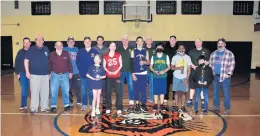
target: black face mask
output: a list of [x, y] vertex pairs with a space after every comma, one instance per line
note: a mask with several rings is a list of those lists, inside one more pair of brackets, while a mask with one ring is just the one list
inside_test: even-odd
[[156, 52], [160, 53], [163, 52], [163, 49], [159, 49], [161, 48], [157, 49], [156, 48]]
[[198, 66], [202, 67], [206, 64], [204, 63], [203, 63]]

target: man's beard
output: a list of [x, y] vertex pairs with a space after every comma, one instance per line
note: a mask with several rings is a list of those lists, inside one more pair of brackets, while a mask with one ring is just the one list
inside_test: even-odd
[[223, 46], [218, 46], [218, 50], [220, 51], [224, 51], [225, 49], [225, 47]]

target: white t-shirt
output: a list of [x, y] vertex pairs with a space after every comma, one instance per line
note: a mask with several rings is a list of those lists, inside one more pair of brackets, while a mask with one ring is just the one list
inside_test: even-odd
[[186, 55], [186, 54], [183, 56], [181, 56], [177, 54], [178, 55], [173, 56], [172, 60], [171, 65], [174, 65], [176, 67], [184, 66], [184, 69], [182, 74], [182, 70], [175, 70], [173, 73], [174, 77], [178, 78], [179, 79], [183, 79], [187, 77], [188, 67], [189, 66], [193, 65], [192, 64], [190, 56]]
[[[170, 65], [170, 62], [169, 57], [170, 56], [166, 55], [166, 65]], [[152, 55], [150, 64], [153, 65], [154, 64], [154, 60]], [[157, 57], [161, 58], [163, 54], [161, 54]]]

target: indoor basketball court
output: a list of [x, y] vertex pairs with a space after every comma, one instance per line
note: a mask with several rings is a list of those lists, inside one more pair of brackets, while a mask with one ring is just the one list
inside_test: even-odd
[[[1, 126], [1, 135], [6, 136], [102, 136], [110, 135], [139, 136], [164, 136], [168, 135], [179, 136], [255, 136], [260, 135], [260, 93], [259, 89], [260, 85], [260, 54], [260, 1], [172, 1], [148, 0], [136, 1], [132, 0], [102, 1], [1, 1]], [[187, 112], [180, 111], [173, 103], [173, 95], [171, 86], [168, 101], [164, 103], [166, 110], [153, 110], [154, 103], [148, 100], [150, 96], [150, 87], [148, 81], [146, 91], [148, 112], [137, 113], [128, 111], [129, 103], [128, 81], [124, 79], [122, 116], [117, 115], [116, 104], [116, 93], [112, 92], [112, 109], [110, 115], [103, 109], [99, 115], [92, 117], [91, 110], [88, 105], [86, 111], [82, 111], [80, 106], [76, 105], [76, 97], [74, 97], [74, 104], [69, 111], [64, 110], [61, 88], [58, 93], [57, 113], [45, 112], [30, 113], [31, 95], [32, 90], [28, 89], [27, 110], [18, 111], [22, 101], [22, 95], [20, 81], [15, 73], [15, 59], [19, 50], [23, 48], [23, 37], [29, 37], [33, 45], [37, 44], [35, 37], [40, 34], [44, 37], [44, 44], [51, 52], [55, 50], [56, 41], [61, 41], [65, 47], [70, 36], [75, 38], [75, 47], [84, 48], [83, 37], [91, 37], [91, 47], [98, 45], [97, 36], [104, 36], [104, 46], [109, 47], [110, 42], [115, 42], [117, 48], [122, 45], [124, 35], [128, 35], [129, 46], [136, 47], [136, 37], [141, 36], [146, 43], [147, 37], [151, 37], [154, 45], [158, 43], [169, 43], [169, 36], [176, 36], [177, 43], [184, 45], [186, 54], [195, 47], [194, 40], [199, 37], [203, 42], [202, 46], [212, 52], [217, 50], [218, 38], [226, 38], [226, 48], [234, 54], [236, 62], [230, 85], [230, 114], [224, 114], [224, 92], [220, 90], [220, 112], [209, 110], [207, 115], [202, 112], [195, 114], [193, 106], [187, 107]], [[210, 85], [208, 106], [210, 110], [213, 105], [214, 91], [213, 85]], [[100, 107], [102, 107], [102, 95], [101, 97]], [[189, 99], [188, 91], [185, 98]]]

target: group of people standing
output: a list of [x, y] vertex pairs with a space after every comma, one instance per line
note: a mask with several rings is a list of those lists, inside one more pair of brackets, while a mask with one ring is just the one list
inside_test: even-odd
[[[218, 49], [210, 54], [209, 50], [202, 48], [202, 39], [196, 39], [195, 44], [196, 48], [185, 54], [185, 45], [176, 45], [177, 41], [176, 36], [170, 36], [168, 44], [164, 44], [160, 42], [153, 46], [152, 37], [148, 37], [144, 40], [141, 36], [136, 38], [136, 47], [130, 46], [128, 36], [124, 35], [122, 38], [122, 45], [118, 45], [114, 42], [111, 42], [108, 47], [104, 46], [104, 37], [100, 36], [97, 37], [97, 45], [91, 48], [91, 37], [85, 37], [84, 42], [85, 48], [79, 49], [75, 46], [75, 41], [74, 37], [68, 37], [67, 42], [68, 46], [63, 48], [63, 43], [59, 41], [55, 43], [55, 51], [50, 53], [48, 48], [43, 45], [45, 39], [39, 35], [35, 38], [36, 46], [30, 47], [31, 43], [29, 38], [25, 37], [23, 40], [23, 48], [17, 54], [15, 62], [15, 72], [20, 82], [22, 93], [20, 110], [24, 112], [27, 108], [27, 100], [29, 85], [31, 92], [31, 102], [30, 111], [34, 113], [38, 112], [39, 102], [42, 112], [57, 112], [57, 100], [59, 87], [61, 87], [64, 110], [67, 111], [73, 107], [73, 93], [77, 100], [76, 105], [81, 106], [81, 110], [86, 111], [88, 104], [91, 111], [91, 117], [100, 114], [100, 96], [103, 96], [103, 109], [106, 108], [106, 114], [110, 114], [112, 109], [112, 91], [115, 90], [116, 94], [116, 101], [115, 106], [118, 114], [121, 114], [123, 109], [124, 84], [126, 80], [128, 87], [128, 94], [129, 106], [127, 111], [136, 113], [147, 112], [147, 83], [149, 83], [149, 101], [155, 104], [151, 108], [155, 111], [161, 110], [165, 111], [168, 103], [170, 92], [173, 91], [173, 103], [185, 112], [185, 106], [192, 107], [194, 94], [196, 94], [194, 106], [195, 113], [198, 113], [198, 103], [200, 95], [201, 97], [201, 104], [204, 114], [207, 114], [208, 108], [208, 88], [212, 81], [214, 89], [214, 105], [212, 110], [220, 110], [220, 85], [222, 85], [225, 98], [224, 103], [225, 109], [225, 113], [229, 113], [230, 107], [230, 78], [233, 73], [235, 65], [235, 61], [233, 53], [224, 47], [227, 45], [225, 39], [218, 39]], [[190, 91], [190, 99], [186, 102], [186, 92]], [[50, 110], [49, 107], [49, 96], [50, 98]]]

